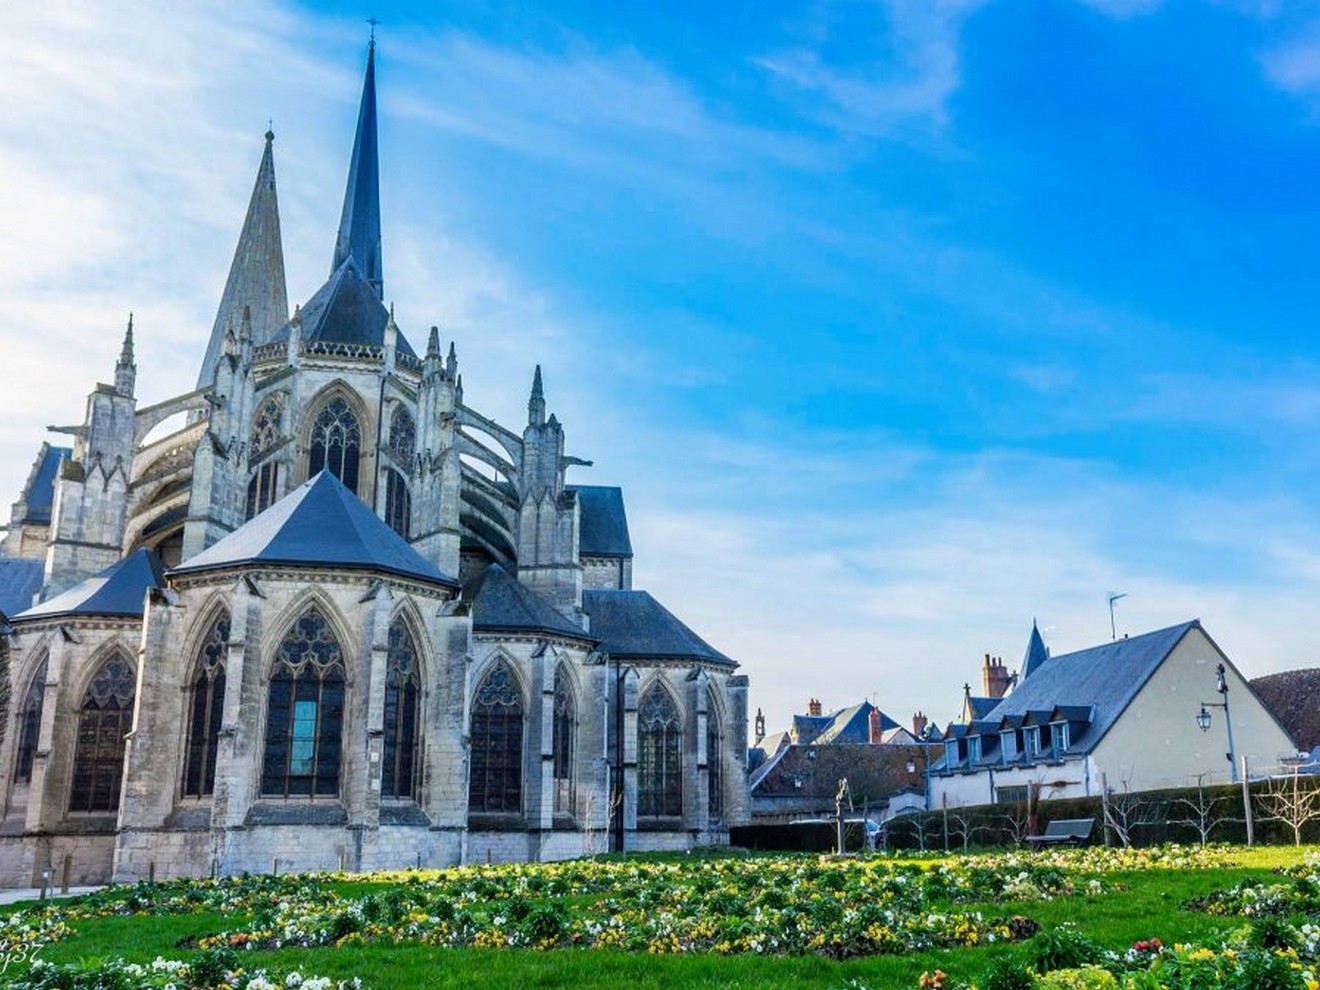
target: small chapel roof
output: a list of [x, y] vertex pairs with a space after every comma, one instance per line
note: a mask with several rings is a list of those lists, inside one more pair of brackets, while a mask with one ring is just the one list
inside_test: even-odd
[[34, 596], [42, 585], [44, 569], [44, 561], [40, 559], [20, 558], [0, 558], [0, 625], [6, 619], [30, 607]]
[[41, 524], [50, 522], [54, 496], [55, 483], [61, 463], [70, 457], [72, 452], [70, 448], [52, 446], [48, 443], [43, 443], [31, 470], [22, 495], [25, 506], [25, 513], [19, 522]]
[[733, 660], [713, 648], [645, 591], [621, 590], [589, 590], [583, 592], [583, 608], [590, 615], [592, 635], [598, 638], [612, 656], [654, 659], [694, 659], [736, 666]]
[[55, 596], [12, 617], [13, 623], [69, 616], [141, 617], [144, 612], [144, 598], [148, 589], [165, 587], [163, 563], [154, 552], [140, 548], [92, 577]]
[[[352, 256], [344, 259], [327, 280], [300, 308], [301, 336], [303, 341], [382, 346], [390, 314], [361, 272]], [[397, 345], [399, 352], [415, 358], [417, 356], [400, 330]], [[286, 340], [290, 330], [287, 324], [275, 339]]]
[[579, 542], [581, 555], [632, 558], [633, 554], [622, 491], [619, 487], [606, 486], [570, 485], [568, 489], [577, 493], [580, 509], [580, 529]]
[[464, 597], [471, 601], [474, 631], [533, 631], [594, 642], [593, 638], [580, 627], [571, 622], [531, 589], [521, 583], [498, 563], [492, 563], [464, 586]]
[[459, 584], [425, 559], [369, 509], [331, 473], [323, 471], [212, 546], [171, 570], [170, 574], [184, 574], [248, 564], [337, 567], [371, 570], [453, 587]]

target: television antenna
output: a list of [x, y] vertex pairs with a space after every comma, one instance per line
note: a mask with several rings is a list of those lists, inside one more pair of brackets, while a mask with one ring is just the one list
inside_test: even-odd
[[1111, 639], [1117, 640], [1114, 607], [1116, 602], [1121, 599], [1127, 597], [1127, 593], [1122, 593], [1110, 592], [1108, 596], [1108, 604], [1111, 621]]

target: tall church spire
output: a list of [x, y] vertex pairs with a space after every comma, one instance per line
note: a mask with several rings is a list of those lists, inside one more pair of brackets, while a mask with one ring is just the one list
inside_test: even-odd
[[265, 147], [243, 225], [198, 378], [198, 387], [209, 385], [214, 377], [216, 362], [223, 351], [224, 337], [227, 329], [241, 324], [245, 308], [249, 309], [254, 345], [265, 344], [288, 321], [288, 305], [273, 159], [273, 132], [265, 133]]
[[380, 216], [376, 97], [374, 73], [374, 37], [370, 46], [349, 173], [331, 270], [332, 274], [350, 257], [358, 271], [376, 293], [377, 297], [383, 299], [383, 271]]

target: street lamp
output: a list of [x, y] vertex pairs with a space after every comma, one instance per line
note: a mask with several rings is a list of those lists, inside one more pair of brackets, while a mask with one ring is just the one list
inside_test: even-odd
[[1226, 678], [1226, 667], [1221, 662], [1217, 667], [1217, 678], [1216, 691], [1222, 698], [1222, 702], [1201, 702], [1201, 707], [1195, 718], [1196, 723], [1203, 733], [1209, 730], [1212, 718], [1209, 708], [1220, 708], [1224, 710], [1228, 747], [1226, 757], [1230, 765], [1230, 781], [1237, 782], [1237, 765], [1234, 746], [1229, 705], [1229, 690]]

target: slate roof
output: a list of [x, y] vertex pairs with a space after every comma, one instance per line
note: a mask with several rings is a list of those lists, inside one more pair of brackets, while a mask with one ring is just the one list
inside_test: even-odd
[[1001, 700], [1000, 698], [986, 697], [967, 695], [965, 699], [972, 719], [980, 719], [986, 717], [988, 713], [994, 710]]
[[39, 559], [17, 558], [0, 558], [0, 624], [5, 619], [31, 607], [34, 595], [39, 591], [43, 582], [44, 562]]
[[998, 723], [1005, 715], [1032, 715], [1046, 721], [1057, 706], [1093, 706], [1091, 724], [1071, 739], [1070, 752], [1088, 752], [1103, 738], [1155, 671], [1189, 631], [1201, 628], [1198, 619], [1178, 625], [1049, 659], [984, 717]]
[[149, 588], [165, 588], [163, 564], [154, 552], [140, 548], [96, 575], [41, 603], [11, 617], [14, 623], [70, 616], [142, 617], [144, 611], [144, 597]]
[[633, 554], [621, 487], [581, 486], [566, 486], [577, 494], [580, 508], [580, 553], [584, 556], [610, 556], [631, 558]]
[[595, 642], [584, 630], [574, 624], [528, 587], [524, 585], [497, 563], [492, 563], [464, 586], [463, 595], [471, 604], [474, 631], [531, 631]]
[[[389, 313], [369, 283], [365, 280], [352, 257], [343, 260], [326, 282], [300, 307], [301, 339], [308, 341], [383, 346], [385, 328], [389, 319]], [[401, 330], [397, 340], [398, 352], [417, 357]], [[286, 324], [276, 339], [287, 340], [290, 328]]]
[[338, 269], [347, 258], [354, 259], [360, 272], [370, 284], [374, 297], [383, 299], [383, 276], [375, 74], [373, 41], [369, 51], [351, 160], [331, 270]]
[[331, 473], [323, 471], [236, 530], [169, 573], [184, 574], [249, 564], [301, 566], [334, 566], [371, 570], [453, 587], [459, 584], [425, 559], [371, 511]]
[[61, 462], [70, 457], [72, 452], [70, 448], [58, 447], [43, 442], [22, 497], [26, 505], [26, 513], [21, 522], [47, 525], [51, 520], [55, 483]]
[[[815, 742], [820, 744], [839, 743], [864, 744], [870, 743], [870, 713], [876, 708], [869, 701], [864, 702], [842, 709], [830, 715], [830, 723], [815, 737]], [[899, 724], [881, 711], [881, 732], [899, 728]]]
[[1257, 678], [1250, 681], [1251, 688], [1302, 750], [1311, 751], [1320, 745], [1320, 705], [1316, 704], [1320, 696], [1320, 668], [1287, 671]]
[[736, 666], [734, 661], [713, 648], [645, 591], [619, 590], [591, 590], [583, 592], [583, 607], [590, 617], [590, 631], [612, 656], [662, 659], [692, 659]]
[[907, 762], [912, 759], [920, 769], [923, 756], [920, 745], [883, 747], [871, 746], [816, 746], [809, 744], [795, 744], [785, 747], [750, 774], [748, 782], [754, 804], [758, 798], [794, 798], [806, 803], [832, 807], [839, 778], [847, 777], [855, 801], [880, 801], [892, 794], [923, 787], [921, 769], [911, 775], [907, 771]]
[[1048, 649], [1045, 645], [1041, 636], [1035, 620], [1033, 620], [1033, 626], [1021, 670], [1021, 678], [1025, 679], [1037, 670], [1048, 660], [1050, 655]]

